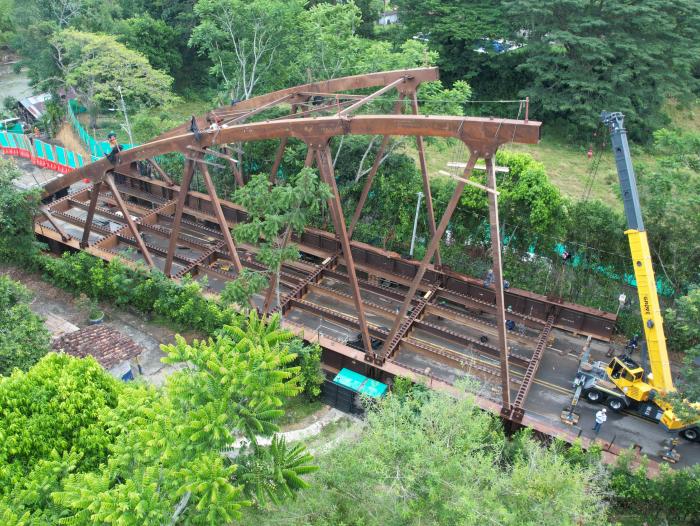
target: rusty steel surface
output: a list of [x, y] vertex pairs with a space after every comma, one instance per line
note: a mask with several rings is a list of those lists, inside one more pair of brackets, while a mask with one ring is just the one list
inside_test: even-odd
[[444, 116], [396, 115], [359, 115], [350, 117], [329, 116], [268, 121], [236, 125], [218, 130], [202, 131], [198, 142], [193, 132], [155, 141], [121, 152], [119, 165], [112, 165], [105, 157], [74, 171], [44, 186], [44, 196], [50, 195], [85, 178], [100, 179], [109, 171], [118, 170], [125, 165], [173, 152], [186, 152], [189, 144], [204, 148], [236, 142], [292, 137], [305, 141], [348, 134], [361, 135], [426, 136], [456, 138], [466, 143], [479, 155], [495, 151], [500, 145], [511, 142], [535, 144], [539, 141], [540, 122], [531, 121], [527, 124], [519, 120]]
[[[142, 146], [120, 152], [116, 165], [103, 158], [46, 185], [45, 197], [88, 177], [94, 184], [48, 204], [44, 216], [36, 216], [35, 232], [56, 247], [80, 248], [107, 261], [119, 257], [130, 264], [145, 263], [176, 279], [187, 275], [206, 284], [208, 292], [218, 293], [244, 269], [264, 271], [266, 267], [257, 260], [258, 247], [235, 243], [229, 229], [248, 220], [244, 208], [219, 197], [203, 156], [210, 153], [228, 162], [238, 187], [245, 182], [240, 148], [250, 141], [279, 139], [269, 178], [273, 183], [290, 138], [298, 139], [307, 144], [305, 167], [314, 165], [333, 192], [328, 207], [335, 234], [308, 227], [302, 234], [284, 235], [281, 243], [296, 243], [302, 260], [282, 265], [279, 282], [271, 280], [268, 290], [250, 301], [260, 312], [279, 312], [285, 322], [303, 328], [321, 342], [321, 334], [332, 334], [335, 341], [323, 345], [348, 359], [360, 360], [368, 370], [414, 372], [416, 365], [404, 361], [413, 354], [457, 370], [468, 364], [470, 371], [500, 379], [502, 399], [499, 408], [510, 411], [510, 383], [521, 384], [513, 406], [521, 410], [544, 351], [544, 341], [552, 328], [605, 340], [611, 335], [616, 316], [514, 288], [502, 289], [498, 242], [493, 265], [498, 284], [485, 286], [482, 280], [459, 274], [440, 265], [439, 244], [477, 160], [485, 159], [491, 188], [495, 188], [492, 158], [500, 145], [512, 142], [535, 144], [539, 139], [540, 122], [504, 119], [420, 115], [416, 91], [421, 82], [437, 79], [437, 69], [427, 68], [357, 76], [289, 88], [214, 110], [196, 122], [200, 129], [190, 132], [191, 121]], [[380, 159], [392, 136], [415, 136], [429, 220], [430, 240], [422, 261], [404, 260], [397, 254], [351, 239], [380, 161], [373, 163], [348, 229], [336, 182], [329, 141], [334, 136], [355, 134], [381, 136]], [[470, 157], [438, 226], [435, 222], [423, 137], [451, 137], [463, 142]], [[392, 115], [359, 114], [381, 95], [390, 93], [410, 104], [412, 114], [401, 114], [403, 102], [395, 102]], [[154, 161], [154, 157], [175, 152], [184, 154], [182, 188]], [[510, 318], [538, 332], [540, 339], [520, 337], [511, 342], [505, 331], [505, 307]], [[286, 116], [246, 123], [271, 108], [289, 106]], [[496, 193], [489, 194], [493, 239], [499, 240]], [[153, 163], [156, 179], [140, 175], [138, 161]], [[207, 193], [190, 189], [196, 170], [202, 175]], [[377, 88], [370, 94], [345, 94], [338, 91]], [[225, 123], [205, 130], [207, 119]], [[317, 97], [326, 98], [314, 106], [307, 103]], [[271, 303], [278, 285], [280, 302]], [[521, 373], [509, 376], [514, 367]]]
[[510, 416], [513, 421], [520, 422], [525, 414], [524, 404], [541, 362], [548, 339], [554, 323], [554, 316], [550, 315], [540, 334], [535, 350], [525, 372], [522, 383], [515, 398]]
[[492, 271], [494, 279], [495, 304], [499, 349], [501, 357], [500, 364], [501, 374], [502, 410], [510, 412], [511, 408], [510, 387], [510, 373], [508, 363], [508, 341], [505, 323], [505, 314], [504, 283], [502, 273], [501, 248], [501, 238], [499, 226], [498, 201], [497, 186], [493, 156], [488, 156], [485, 161], [489, 189], [488, 198], [492, 264]]

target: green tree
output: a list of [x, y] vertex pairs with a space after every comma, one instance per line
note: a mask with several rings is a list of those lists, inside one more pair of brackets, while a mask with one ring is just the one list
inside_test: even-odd
[[223, 81], [225, 90], [231, 98], [248, 99], [259, 89], [267, 91], [285, 86], [290, 78], [289, 70], [293, 55], [298, 43], [295, 37], [295, 26], [305, 3], [300, 0], [256, 0], [252, 1], [234, 0], [198, 0], [194, 7], [199, 23], [192, 32], [190, 44], [200, 50], [201, 54], [208, 56], [212, 64], [211, 72]]
[[528, 85], [520, 85], [522, 95], [529, 95], [537, 104], [534, 109], [543, 120], [565, 122], [567, 131], [576, 136], [587, 136], [598, 127], [598, 116], [603, 109], [625, 112], [632, 137], [648, 139], [650, 130], [657, 129], [664, 119], [661, 108], [667, 97], [688, 98], [697, 83], [692, 74], [700, 44], [696, 37], [700, 27], [700, 4], [693, 0], [653, 0], [642, 2], [619, 0], [596, 2], [585, 0], [545, 0], [534, 4], [527, 0], [503, 1], [504, 11], [517, 38], [525, 45], [524, 57], [517, 69], [531, 79]]
[[675, 412], [682, 418], [696, 418], [700, 415], [700, 411], [697, 407], [689, 406], [687, 402], [695, 403], [700, 401], [700, 346], [700, 287], [693, 286], [689, 289], [688, 294], [676, 299], [673, 307], [666, 310], [664, 314], [665, 328], [670, 350], [683, 353], [683, 363], [680, 377], [677, 382], [678, 392], [671, 396]]
[[4, 408], [0, 416], [0, 518], [9, 509], [29, 524], [57, 524], [62, 511], [51, 501], [51, 493], [59, 489], [68, 474], [95, 471], [106, 458], [114, 435], [109, 433], [103, 417], [115, 406], [122, 384], [113, 378], [92, 358], [79, 360], [68, 356], [50, 353], [27, 372], [16, 370], [10, 377], [0, 377], [0, 407]]
[[622, 458], [611, 471], [609, 486], [611, 492], [612, 514], [615, 518], [624, 519], [626, 523], [672, 524], [680, 526], [697, 524], [697, 503], [700, 499], [700, 465], [679, 469], [672, 469], [666, 465], [662, 465], [660, 475], [649, 477], [646, 460], [637, 468], [632, 467], [633, 456], [631, 453]]
[[[260, 250], [256, 258], [270, 270], [276, 295], [276, 305], [280, 302], [279, 284], [281, 268], [284, 262], [299, 259], [298, 247], [289, 243], [292, 233], [301, 234], [311, 219], [319, 215], [324, 203], [331, 195], [330, 188], [322, 182], [313, 170], [307, 168], [291, 179], [288, 184], [273, 186], [266, 174], [255, 175], [250, 182], [236, 191], [232, 200], [244, 207], [248, 214], [248, 222], [235, 226], [233, 231], [237, 241], [259, 245]], [[263, 289], [268, 280], [259, 280], [251, 287], [251, 273], [246, 274], [227, 284], [221, 298], [241, 303], [241, 291], [256, 293]]]
[[121, 89], [126, 103], [130, 106], [145, 106], [162, 105], [173, 99], [170, 89], [172, 78], [163, 72], [153, 69], [144, 56], [117, 42], [113, 36], [80, 32], [72, 29], [66, 29], [56, 34], [51, 42], [56, 52], [56, 60], [61, 72], [65, 85], [75, 89], [80, 101], [87, 108], [91, 119], [90, 126], [96, 126], [97, 110], [116, 106], [120, 98], [119, 89]]
[[26, 371], [50, 350], [50, 335], [44, 324], [43, 320], [28, 307], [32, 296], [27, 288], [5, 276], [0, 276], [0, 322], [0, 375], [8, 375], [16, 368]]
[[216, 335], [222, 338], [228, 338], [235, 345], [246, 339], [256, 345], [283, 343], [292, 354], [296, 355], [296, 362], [300, 368], [299, 387], [310, 398], [315, 398], [321, 394], [320, 387], [323, 383], [325, 378], [320, 367], [321, 359], [321, 348], [317, 345], [307, 345], [302, 339], [297, 337], [291, 332], [281, 328], [281, 316], [277, 313], [269, 317], [259, 317], [256, 311], [251, 310], [247, 318], [241, 318], [236, 325], [225, 325]]
[[177, 29], [168, 25], [164, 21], [155, 19], [147, 13], [140, 16], [123, 20], [119, 22], [116, 29], [117, 39], [131, 49], [142, 53], [153, 67], [176, 77], [182, 65], [182, 57], [178, 49], [179, 42]]
[[482, 40], [500, 39], [508, 34], [507, 22], [501, 0], [478, 1], [472, 0], [396, 0], [392, 2], [398, 6], [399, 21], [403, 27], [402, 38], [415, 38], [428, 42], [429, 48], [439, 54], [438, 65], [449, 83], [464, 78], [470, 80], [480, 72], [488, 61], [494, 58], [488, 53], [479, 53], [475, 51], [480, 47], [489, 48], [488, 44]]
[[302, 445], [289, 446], [276, 436], [268, 447], [259, 442], [259, 436], [269, 437], [279, 429], [274, 421], [283, 414], [283, 397], [299, 394], [299, 367], [291, 366], [296, 358], [280, 338], [252, 338], [246, 333], [236, 340], [226, 337], [188, 343], [177, 335], [175, 344], [162, 346], [167, 355], [165, 362], [184, 367], [169, 377], [163, 390], [139, 385], [126, 387], [117, 407], [107, 418], [115, 440], [111, 456], [98, 472], [70, 475], [63, 490], [52, 494], [56, 503], [71, 510], [64, 523], [83, 525], [108, 522], [130, 525], [191, 524], [204, 525], [229, 523], [240, 518], [241, 508], [253, 504], [263, 505], [269, 500], [280, 502], [307, 485], [301, 476], [316, 470]]
[[0, 0], [0, 46], [7, 46], [13, 37], [14, 25], [11, 16], [14, 5], [14, 0]]
[[33, 218], [36, 212], [39, 201], [39, 194], [37, 190], [21, 190], [15, 185], [15, 181], [22, 175], [14, 160], [0, 158], [0, 261], [12, 260], [24, 263], [29, 262], [39, 249], [34, 235]]
[[655, 164], [639, 164], [638, 186], [645, 225], [649, 237], [656, 274], [665, 278], [677, 292], [684, 293], [690, 284], [700, 283], [700, 254], [694, 241], [700, 230], [700, 164], [697, 153], [700, 142], [700, 134], [691, 132], [681, 133], [663, 129], [655, 132], [654, 151], [657, 157]]
[[513, 525], [530, 524], [557, 525], [598, 523], [603, 513], [602, 496], [597, 489], [597, 466], [575, 465], [556, 449], [547, 449], [524, 437], [518, 455], [506, 455], [506, 440], [497, 419], [477, 408], [471, 399], [455, 400], [445, 395], [431, 392], [414, 396], [410, 393], [400, 397], [390, 396], [369, 409], [365, 426], [358, 441], [338, 443], [329, 454], [320, 459], [321, 469], [311, 480], [311, 487], [294, 502], [281, 507], [268, 508], [247, 517], [249, 523], [302, 525], [473, 524], [494, 524]]
[[372, 37], [374, 33], [374, 27], [383, 10], [385, 2], [382, 0], [353, 0], [346, 2], [343, 0], [333, 0], [329, 1], [319, 0], [310, 0], [308, 3], [312, 10], [317, 7], [321, 7], [352, 6], [352, 9], [357, 11], [358, 15], [357, 19], [353, 25], [353, 30], [360, 36], [368, 38]]

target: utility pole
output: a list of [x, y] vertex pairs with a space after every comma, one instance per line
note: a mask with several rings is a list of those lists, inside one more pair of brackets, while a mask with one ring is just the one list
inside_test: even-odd
[[117, 86], [117, 90], [120, 95], [121, 107], [125, 120], [125, 125], [123, 125], [129, 137], [129, 141], [132, 147], [134, 143], [131, 130], [125, 103], [123, 96], [122, 90], [121, 86]]
[[419, 213], [421, 201], [424, 195], [420, 190], [417, 194], [418, 197], [414, 221], [412, 237], [409, 254], [413, 258], [417, 229], [418, 215]]

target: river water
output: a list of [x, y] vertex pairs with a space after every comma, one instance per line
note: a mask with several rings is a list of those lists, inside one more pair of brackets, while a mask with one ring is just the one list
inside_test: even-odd
[[11, 65], [0, 65], [0, 104], [6, 97], [11, 96], [17, 99], [25, 98], [32, 95], [32, 90], [29, 84], [29, 80], [25, 73], [26, 72], [14, 73]]

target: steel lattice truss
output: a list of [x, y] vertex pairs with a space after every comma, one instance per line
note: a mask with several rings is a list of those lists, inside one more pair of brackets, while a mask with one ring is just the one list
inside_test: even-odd
[[[47, 184], [44, 196], [61, 195], [71, 185], [87, 177], [93, 183], [88, 187], [60, 198], [44, 207], [34, 226], [37, 234], [55, 244], [84, 250], [106, 260], [119, 257], [156, 267], [176, 279], [188, 274], [198, 278], [205, 276], [215, 293], [245, 268], [265, 269], [255, 258], [257, 247], [236, 244], [229, 230], [234, 224], [246, 221], [245, 209], [218, 197], [204, 155], [213, 155], [230, 166], [237, 185], [246, 183], [232, 145], [272, 139], [280, 140], [270, 172], [274, 181], [289, 139], [301, 140], [307, 145], [306, 166], [315, 166], [334, 196], [327, 202], [336, 235], [311, 228], [290, 240], [298, 245], [303, 260], [283, 266], [280, 283], [283, 293], [280, 307], [272, 308], [273, 279], [266, 294], [253, 302], [260, 311], [281, 310], [286, 321], [301, 326], [324, 343], [325, 349], [354, 360], [364, 360], [368, 367], [396, 375], [410, 370], [431, 377], [430, 371], [395, 360], [397, 352], [416, 352], [462, 368], [469, 360], [459, 348], [488, 359], [470, 362], [470, 370], [482, 368], [485, 374], [500, 378], [503, 416], [519, 421], [523, 416], [524, 403], [552, 327], [608, 340], [615, 317], [594, 309], [564, 303], [515, 288], [503, 290], [494, 156], [499, 146], [511, 142], [533, 144], [539, 142], [539, 121], [420, 115], [416, 93], [420, 84], [438, 79], [435, 67], [360, 75], [294, 87], [219, 108], [136, 148], [121, 152], [115, 164], [104, 158]], [[351, 239], [389, 140], [395, 136], [414, 136], [418, 152], [431, 237], [423, 261], [411, 261]], [[441, 265], [439, 245], [464, 188], [470, 183], [487, 192], [490, 216], [494, 279], [491, 285], [453, 272]], [[329, 140], [339, 135], [380, 135], [382, 141], [349, 224], [337, 189]], [[442, 218], [435, 218], [423, 141], [424, 137], [451, 137], [464, 143], [469, 156]], [[155, 157], [177, 151], [185, 157], [180, 187], [156, 163]], [[387, 93], [397, 100], [392, 114], [358, 114], [369, 102]], [[342, 331], [355, 331], [357, 342], [321, 338], [319, 330], [326, 322]], [[274, 107], [290, 108], [287, 117], [248, 123], [250, 118]], [[506, 330], [506, 305], [510, 317], [528, 328], [527, 333], [512, 337]], [[469, 180], [478, 160], [483, 160], [487, 176], [486, 187]], [[511, 367], [518, 367], [524, 372], [517, 391], [511, 397]], [[200, 172], [208, 192], [202, 193], [190, 189], [195, 172]], [[137, 163], [150, 163], [157, 178], [140, 176]], [[403, 107], [410, 106], [412, 113], [402, 114]]]

